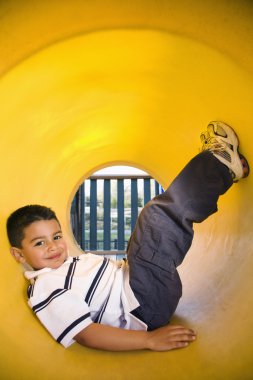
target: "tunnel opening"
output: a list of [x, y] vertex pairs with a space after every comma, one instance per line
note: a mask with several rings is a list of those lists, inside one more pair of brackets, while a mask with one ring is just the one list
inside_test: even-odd
[[81, 250], [86, 251], [91, 251], [101, 254], [114, 254], [116, 259], [124, 257], [127, 247], [128, 241], [135, 226], [136, 220], [142, 209], [147, 202], [155, 196], [163, 192], [163, 188], [149, 173], [132, 166], [121, 166], [109, 166], [95, 172], [80, 185], [75, 195], [71, 204], [71, 226], [74, 237]]

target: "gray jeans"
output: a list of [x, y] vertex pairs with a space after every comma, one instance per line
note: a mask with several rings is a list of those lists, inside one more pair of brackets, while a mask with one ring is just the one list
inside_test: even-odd
[[217, 211], [217, 203], [219, 196], [225, 193], [233, 183], [231, 176], [227, 167], [223, 164], [209, 152], [205, 151], [194, 157], [175, 179], [165, 192], [151, 200], [143, 209], [137, 221], [135, 228], [128, 244], [128, 259], [130, 271], [130, 284], [140, 305], [140, 306], [131, 313], [145, 322], [150, 330], [167, 324], [175, 311], [182, 293], [182, 285], [176, 267], [181, 264], [192, 243], [193, 235], [193, 223], [200, 223], [210, 215]]

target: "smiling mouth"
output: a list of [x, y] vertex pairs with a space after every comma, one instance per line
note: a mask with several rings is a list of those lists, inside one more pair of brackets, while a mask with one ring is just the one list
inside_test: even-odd
[[57, 254], [48, 258], [48, 260], [55, 260], [61, 257], [61, 253], [60, 253], [58, 254]]

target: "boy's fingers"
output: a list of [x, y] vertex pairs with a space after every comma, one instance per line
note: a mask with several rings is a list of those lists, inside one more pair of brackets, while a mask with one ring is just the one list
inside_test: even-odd
[[193, 333], [196, 333], [191, 329], [187, 328], [181, 325], [167, 325], [167, 327], [171, 330], [185, 330], [189, 331]]
[[196, 335], [195, 331], [194, 331], [191, 329], [186, 328], [182, 326], [176, 326], [172, 328], [171, 327], [173, 326], [170, 326], [169, 329], [170, 334], [172, 335], [179, 334], [183, 334]]
[[187, 347], [189, 344], [188, 342], [174, 342], [173, 347], [172, 345], [172, 349]]
[[168, 336], [169, 340], [173, 342], [190, 342], [195, 340], [196, 338], [196, 334], [193, 332], [189, 332], [189, 330], [183, 329], [181, 330], [176, 330], [174, 331], [169, 333]]
[[186, 335], [178, 335], [173, 337], [173, 340], [178, 341], [184, 342], [188, 342], [192, 341], [196, 339], [195, 335], [190, 335], [184, 334]]
[[184, 326], [180, 325], [167, 325], [168, 328], [172, 330], [175, 329], [179, 329], [186, 328]]

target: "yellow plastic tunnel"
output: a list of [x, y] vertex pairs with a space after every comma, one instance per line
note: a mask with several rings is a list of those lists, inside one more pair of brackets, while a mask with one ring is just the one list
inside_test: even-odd
[[80, 253], [73, 239], [70, 224], [70, 204], [80, 183], [97, 169], [114, 164], [127, 164], [146, 170], [166, 187], [178, 172], [198, 150], [200, 133], [211, 120], [221, 120], [232, 126], [238, 133], [242, 151], [253, 167], [252, 139], [253, 135], [253, 2], [245, 0], [130, 0], [126, 1], [110, 0], [74, 1], [60, 0], [9, 0], [0, 2], [0, 111], [1, 240], [0, 296], [1, 308], [0, 341], [0, 376], [2, 380], [86, 379], [158, 379], [249, 380], [253, 378], [253, 237], [252, 231], [253, 209], [253, 175], [235, 185], [219, 202], [219, 212], [197, 227], [194, 243], [180, 270], [184, 288], [184, 292], [174, 320], [193, 328], [198, 332], [198, 340], [187, 349], [161, 353], [147, 351], [116, 353], [87, 349], [76, 344], [67, 349], [55, 343], [26, 306], [25, 283], [21, 270], [9, 253], [5, 227], [6, 219], [13, 210], [26, 204], [39, 203], [52, 207], [60, 217], [72, 255]]

